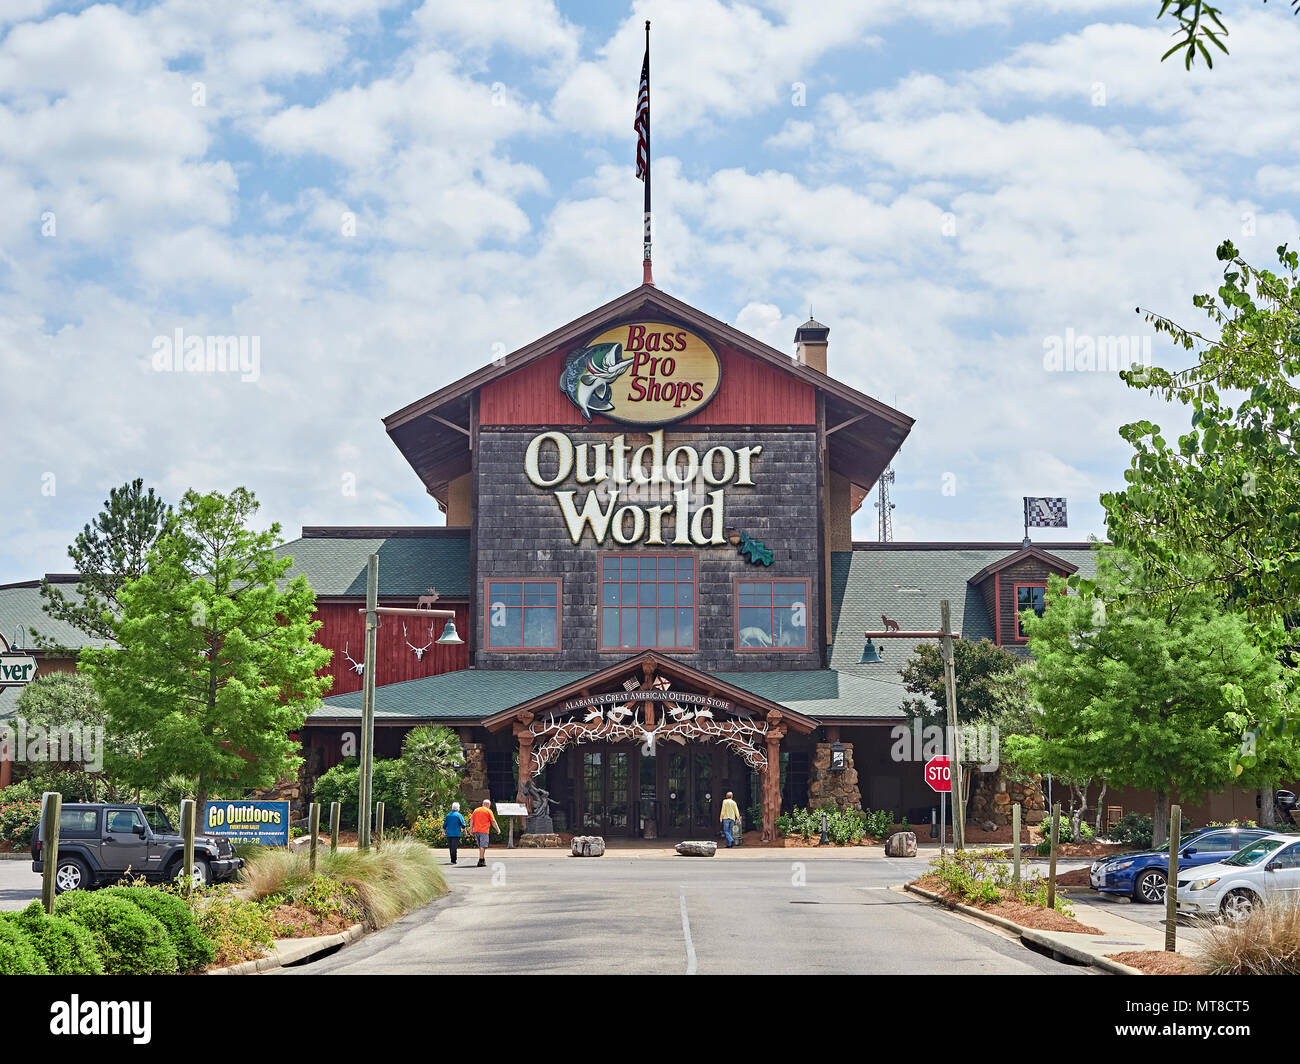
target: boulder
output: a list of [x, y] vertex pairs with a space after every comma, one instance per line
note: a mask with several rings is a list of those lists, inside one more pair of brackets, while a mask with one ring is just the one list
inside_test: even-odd
[[586, 857], [597, 857], [602, 856], [605, 850], [605, 843], [603, 837], [593, 836], [576, 836], [572, 839], [571, 850], [573, 856]]
[[714, 856], [717, 850], [717, 845], [715, 841], [697, 840], [693, 841], [684, 841], [677, 844], [674, 848], [679, 855], [709, 857]]
[[[309, 852], [311, 839], [310, 835], [304, 835], [290, 840], [289, 845], [290, 850], [297, 852]], [[318, 854], [323, 851], [328, 852], [331, 840], [327, 837], [317, 835]]]
[[912, 831], [893, 833], [885, 842], [885, 857], [916, 857], [918, 852], [916, 837]]

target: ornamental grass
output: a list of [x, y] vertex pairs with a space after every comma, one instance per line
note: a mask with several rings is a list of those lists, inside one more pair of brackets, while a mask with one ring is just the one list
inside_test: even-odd
[[1300, 975], [1300, 905], [1274, 902], [1262, 907], [1256, 905], [1249, 918], [1241, 923], [1215, 923], [1208, 927], [1194, 954], [1194, 960], [1199, 970], [1205, 974], [1264, 975]]
[[[412, 839], [395, 839], [367, 851], [343, 849], [331, 854], [328, 850], [317, 853], [317, 873], [351, 889], [360, 905], [368, 925], [373, 928], [387, 926], [408, 912], [425, 905], [445, 892], [447, 888], [433, 851], [424, 844]], [[269, 850], [256, 856], [241, 872], [242, 883], [254, 900], [273, 900], [296, 901], [313, 886], [308, 854], [281, 850]]]

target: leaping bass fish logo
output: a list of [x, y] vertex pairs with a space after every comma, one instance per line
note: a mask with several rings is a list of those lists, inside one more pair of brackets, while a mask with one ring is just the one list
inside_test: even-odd
[[606, 341], [573, 351], [566, 358], [559, 384], [560, 389], [580, 411], [589, 423], [593, 413], [604, 413], [615, 409], [611, 400], [611, 384], [634, 365], [635, 359], [630, 356], [624, 357], [622, 343]]

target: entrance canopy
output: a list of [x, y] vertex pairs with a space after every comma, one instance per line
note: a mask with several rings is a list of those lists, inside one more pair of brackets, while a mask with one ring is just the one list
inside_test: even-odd
[[519, 785], [521, 795], [529, 779], [556, 759], [568, 745], [587, 743], [637, 743], [649, 755], [665, 744], [716, 743], [724, 746], [764, 777], [764, 834], [770, 838], [779, 806], [779, 744], [789, 728], [804, 734], [816, 729], [817, 721], [653, 651], [648, 651], [551, 690], [483, 720], [490, 732], [511, 726], [519, 745]]
[[483, 725], [492, 732], [513, 724], [522, 744], [532, 748], [531, 774], [550, 764], [567, 744], [589, 742], [637, 742], [652, 750], [662, 743], [717, 742], [727, 746], [753, 768], [761, 771], [767, 768], [765, 744], [769, 736], [779, 737], [788, 727], [805, 734], [818, 726], [815, 720], [656, 652], [648, 651], [571, 682], [485, 719]]

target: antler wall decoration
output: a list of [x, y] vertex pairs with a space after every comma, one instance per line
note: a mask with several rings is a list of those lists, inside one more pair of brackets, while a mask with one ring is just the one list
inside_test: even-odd
[[657, 744], [662, 741], [711, 740], [727, 745], [750, 767], [759, 771], [767, 770], [767, 761], [762, 742], [768, 732], [768, 722], [737, 720], [718, 721], [698, 716], [673, 722], [662, 718], [653, 729], [646, 728], [637, 715], [630, 724], [606, 719], [557, 721], [552, 717], [529, 724], [529, 730], [537, 742], [533, 749], [534, 771], [539, 771], [553, 762], [567, 745], [595, 742], [636, 742]]
[[356, 661], [350, 657], [349, 650], [350, 644], [345, 644], [345, 656], [350, 663], [350, 667], [358, 676], [362, 675], [364, 671], [365, 663]]
[[416, 654], [417, 661], [421, 661], [424, 653], [433, 645], [434, 640], [433, 631], [434, 626], [431, 622], [429, 629], [429, 641], [422, 647], [417, 647], [411, 644], [407, 636], [407, 630], [405, 622], [402, 623], [404, 640], [409, 648]]

